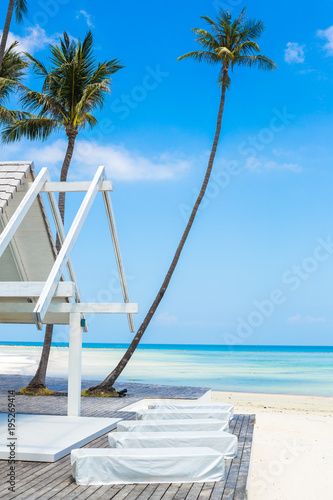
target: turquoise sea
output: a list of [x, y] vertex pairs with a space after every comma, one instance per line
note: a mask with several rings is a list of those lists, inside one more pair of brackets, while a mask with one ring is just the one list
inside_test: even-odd
[[[214, 390], [263, 393], [326, 396], [333, 396], [333, 347], [265, 346], [227, 346], [205, 345], [171, 345], [141, 344], [119, 380], [125, 383], [131, 381], [160, 384], [200, 386], [210, 387]], [[90, 379], [102, 379], [122, 356], [128, 346], [124, 344], [84, 344], [83, 367], [82, 377]], [[65, 376], [60, 369], [61, 353], [67, 351], [68, 344], [62, 343], [55, 343], [52, 348], [54, 359], [52, 375]], [[6, 352], [12, 345], [16, 351], [20, 345], [29, 354], [42, 343], [14, 342], [0, 342]]]

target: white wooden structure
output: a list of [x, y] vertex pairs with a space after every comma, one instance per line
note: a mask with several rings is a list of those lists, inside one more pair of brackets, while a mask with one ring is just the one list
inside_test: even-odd
[[[39, 174], [35, 175], [32, 162], [0, 162], [0, 323], [35, 323], [39, 330], [43, 324], [69, 324], [68, 416], [80, 416], [82, 329], [87, 330], [85, 315], [91, 313], [109, 314], [114, 313], [127, 314], [130, 331], [135, 332], [132, 314], [138, 312], [138, 305], [130, 302], [117, 236], [110, 194], [112, 183], [105, 179], [105, 168], [100, 166], [91, 182], [51, 182], [48, 168], [42, 168]], [[104, 201], [124, 299], [124, 303], [86, 303], [82, 302], [80, 293], [71, 258], [71, 253], [89, 211], [98, 192], [102, 193]], [[66, 236], [54, 192], [79, 192], [87, 192]], [[41, 193], [46, 193], [54, 221], [62, 246], [58, 256], [57, 254]], [[69, 281], [65, 281], [63, 274], [67, 268]]]

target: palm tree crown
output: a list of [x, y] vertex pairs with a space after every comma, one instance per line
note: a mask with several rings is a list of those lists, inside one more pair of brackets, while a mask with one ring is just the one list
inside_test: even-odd
[[5, 51], [0, 71], [0, 122], [5, 123], [10, 123], [19, 118], [23, 117], [25, 113], [14, 111], [9, 111], [5, 106], [6, 102], [12, 93], [20, 86], [19, 84], [25, 72], [25, 68], [28, 66], [27, 62], [23, 60], [21, 56], [15, 49], [19, 42], [15, 42]]
[[93, 49], [93, 34], [89, 31], [82, 43], [71, 40], [65, 31], [59, 45], [50, 45], [51, 56], [50, 61], [52, 65], [49, 71], [44, 64], [26, 52], [26, 55], [31, 62], [34, 72], [44, 79], [42, 92], [37, 92], [22, 87], [21, 104], [30, 111], [36, 113], [17, 121], [4, 129], [2, 136], [3, 142], [11, 142], [25, 137], [32, 140], [40, 139], [44, 140], [55, 130], [64, 129], [69, 139], [70, 135], [75, 138], [80, 128], [84, 128], [88, 124], [91, 128], [98, 122], [91, 113], [94, 109], [102, 107], [106, 96], [111, 90], [111, 75], [123, 67], [116, 59], [110, 61], [96, 64], [92, 53]]
[[219, 74], [218, 83], [222, 85], [224, 76], [226, 86], [230, 83], [228, 72], [229, 68], [233, 69], [235, 65], [251, 67], [256, 66], [260, 69], [267, 70], [272, 70], [277, 67], [274, 62], [260, 53], [260, 49], [256, 41], [260, 37], [264, 30], [264, 24], [261, 20], [257, 21], [250, 20], [245, 17], [245, 7], [237, 19], [232, 20], [231, 14], [227, 11], [221, 10], [215, 22], [207, 16], [200, 17], [207, 22], [210, 28], [211, 32], [203, 29], [191, 29], [197, 36], [196, 41], [198, 41], [204, 50], [189, 52], [179, 57], [178, 60], [187, 59], [191, 58], [200, 62], [204, 61], [213, 64], [220, 64], [222, 67]]

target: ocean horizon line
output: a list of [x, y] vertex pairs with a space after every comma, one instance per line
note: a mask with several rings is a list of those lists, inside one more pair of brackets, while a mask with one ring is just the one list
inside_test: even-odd
[[[333, 346], [325, 346], [293, 345], [231, 345], [209, 344], [182, 344], [142, 343], [137, 346], [138, 350], [182, 350], [221, 351], [228, 351], [230, 350], [243, 352], [246, 351], [255, 351], [298, 352], [333, 352]], [[92, 343], [86, 342], [81, 345], [85, 349], [117, 349], [121, 350], [129, 348], [130, 343]], [[42, 347], [44, 342], [11, 341], [0, 341], [0, 346], [25, 347]], [[62, 348], [68, 348], [69, 346], [68, 342], [52, 342], [51, 347]]]

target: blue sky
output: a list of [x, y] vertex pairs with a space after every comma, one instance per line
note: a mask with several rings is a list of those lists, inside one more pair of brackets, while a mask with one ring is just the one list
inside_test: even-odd
[[[100, 123], [93, 132], [81, 131], [70, 173], [72, 179], [90, 179], [100, 163], [106, 166], [109, 178], [114, 181], [113, 200], [123, 258], [132, 300], [139, 303], [140, 313], [135, 319], [138, 328], [160, 285], [186, 223], [186, 216], [200, 187], [214, 134], [219, 98], [216, 68], [190, 61], [176, 62], [177, 56], [197, 48], [191, 28], [205, 27], [200, 15], [215, 17], [217, 8], [226, 8], [236, 16], [246, 4], [248, 16], [263, 19], [267, 28], [259, 42], [262, 52], [274, 60], [279, 69], [273, 73], [235, 68], [227, 95], [221, 139], [210, 185], [169, 288], [144, 338], [147, 343], [331, 345], [333, 324], [333, 205], [332, 138], [333, 106], [332, 79], [333, 57], [333, 6], [331, 1], [319, 1], [314, 9], [304, 9], [304, 2], [225, 1], [139, 2], [94, 2], [67, 0], [29, 1], [30, 16], [22, 26], [12, 23], [10, 40], [19, 39], [21, 48], [44, 60], [47, 56], [47, 45], [56, 41], [63, 29], [75, 38], [83, 38], [89, 26], [93, 30], [97, 60], [119, 58], [126, 67], [114, 76], [112, 93], [102, 111], [97, 114]], [[74, 260], [85, 299], [95, 301], [121, 300], [102, 202], [97, 200], [74, 251]], [[33, 159], [38, 170], [43, 166], [49, 166], [53, 179], [57, 179], [66, 146], [64, 134], [57, 134], [44, 143], [23, 142], [2, 147], [2, 160]], [[85, 342], [126, 342], [132, 340], [124, 317], [91, 318]], [[43, 340], [33, 327], [1, 327], [0, 340]], [[68, 228], [80, 201], [80, 195], [68, 198], [66, 222]], [[66, 341], [68, 335], [64, 328], [56, 328], [55, 340]], [[40, 89], [40, 82], [29, 74], [27, 84], [36, 89]]]

